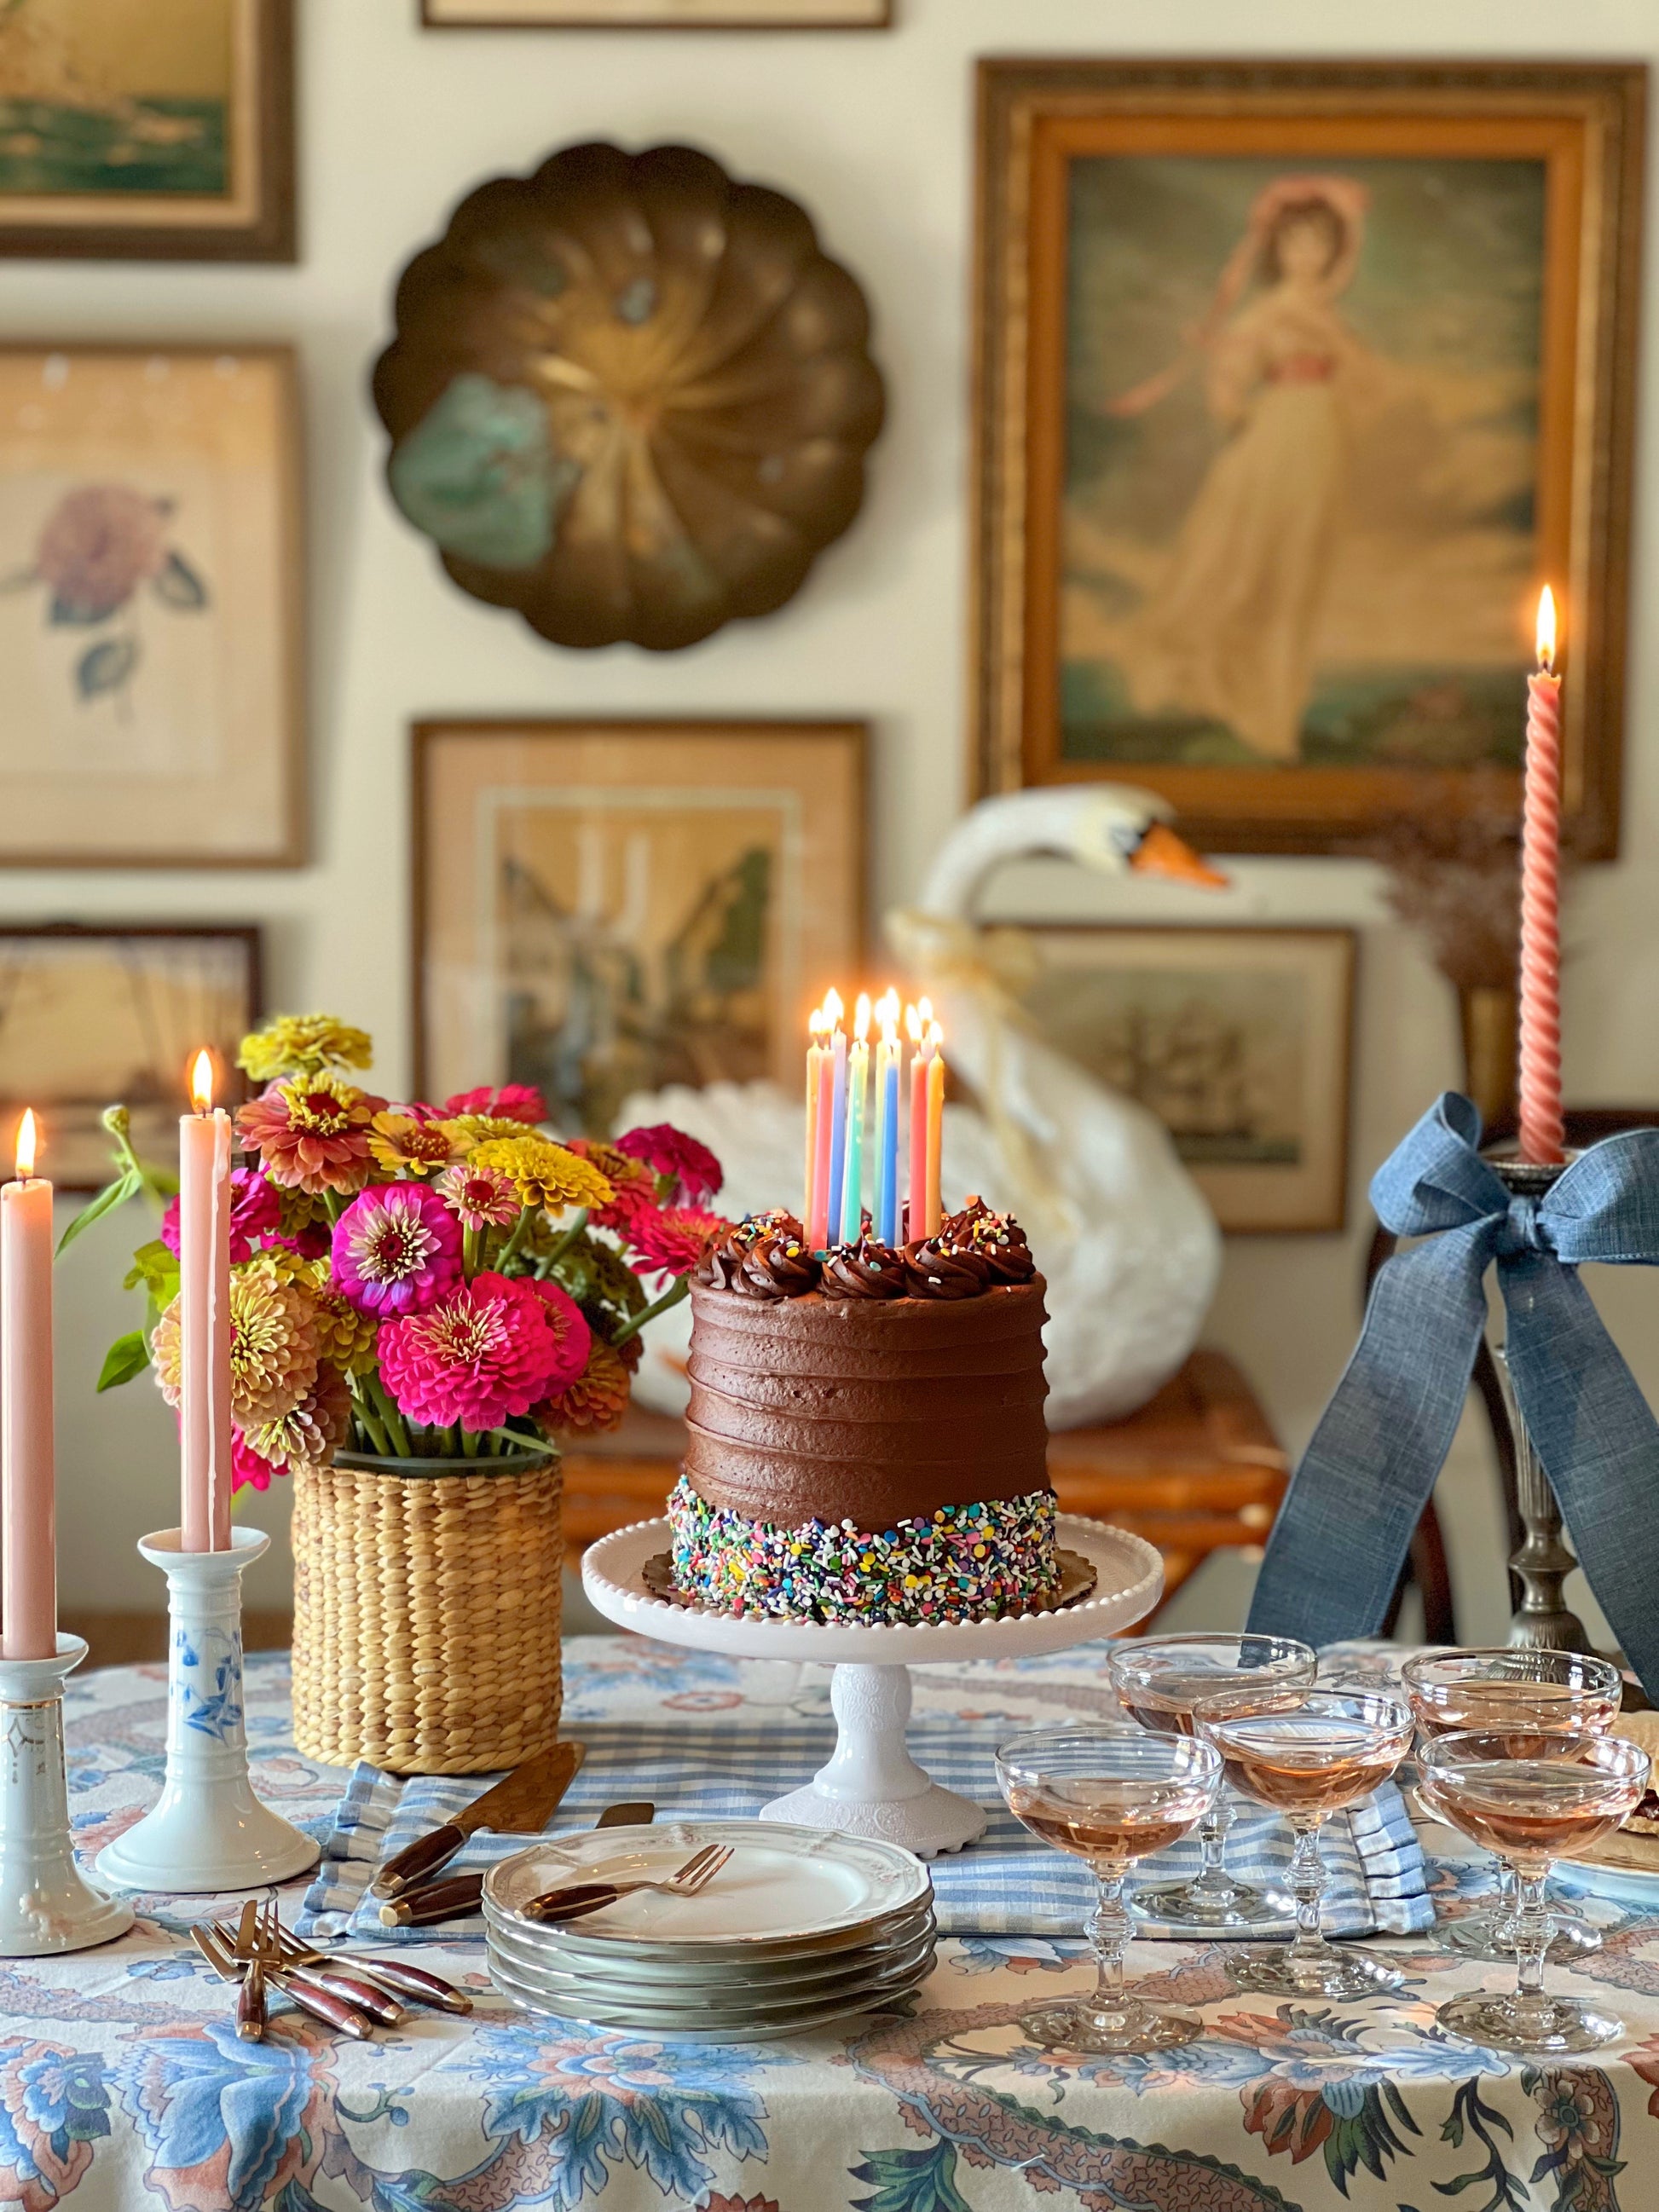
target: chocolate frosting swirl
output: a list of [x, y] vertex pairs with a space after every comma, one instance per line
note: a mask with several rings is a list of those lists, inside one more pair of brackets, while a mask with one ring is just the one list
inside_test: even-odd
[[989, 1286], [990, 1273], [981, 1255], [971, 1250], [952, 1251], [945, 1248], [942, 1237], [908, 1246], [902, 1255], [908, 1295], [920, 1299], [954, 1301], [977, 1297]]
[[729, 1287], [738, 1296], [768, 1303], [802, 1296], [818, 1286], [819, 1261], [798, 1237], [767, 1229], [740, 1253], [738, 1267]]
[[976, 1196], [969, 1196], [965, 1207], [942, 1223], [939, 1242], [952, 1253], [971, 1253], [984, 1263], [990, 1281], [1000, 1285], [1029, 1282], [1036, 1273], [1036, 1263], [1024, 1231], [1013, 1219], [996, 1214]]
[[820, 1291], [826, 1301], [842, 1299], [891, 1300], [907, 1295], [907, 1274], [903, 1259], [897, 1251], [866, 1233], [854, 1244], [842, 1243], [834, 1247], [823, 1260]]
[[[747, 1258], [759, 1241], [770, 1236], [787, 1246], [792, 1243], [805, 1247], [804, 1233], [798, 1219], [781, 1207], [745, 1216], [706, 1249], [696, 1269], [696, 1279], [707, 1285], [741, 1295], [769, 1295], [744, 1279]], [[779, 1296], [799, 1294], [776, 1289], [769, 1294]], [[771, 1271], [763, 1268], [761, 1280], [769, 1280]]]

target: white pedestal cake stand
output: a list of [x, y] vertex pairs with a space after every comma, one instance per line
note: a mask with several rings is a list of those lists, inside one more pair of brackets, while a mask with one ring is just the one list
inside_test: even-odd
[[925, 1858], [966, 1846], [983, 1832], [988, 1816], [980, 1806], [932, 1782], [906, 1749], [904, 1736], [911, 1706], [910, 1663], [1036, 1655], [1058, 1651], [1128, 1626], [1148, 1613], [1163, 1590], [1163, 1562], [1154, 1547], [1133, 1534], [1075, 1516], [1060, 1517], [1060, 1547], [1085, 1557], [1095, 1573], [1089, 1595], [1051, 1612], [975, 1624], [911, 1626], [832, 1625], [716, 1614], [673, 1604], [654, 1595], [643, 1578], [647, 1563], [671, 1549], [666, 1520], [635, 1523], [592, 1545], [582, 1560], [583, 1589], [596, 1609], [617, 1626], [661, 1641], [738, 1657], [816, 1662], [832, 1667], [831, 1702], [839, 1728], [836, 1753], [810, 1784], [765, 1806], [760, 1817], [892, 1841]]

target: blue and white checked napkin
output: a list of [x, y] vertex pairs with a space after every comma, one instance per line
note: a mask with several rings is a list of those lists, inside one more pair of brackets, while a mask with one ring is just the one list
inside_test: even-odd
[[[589, 1826], [607, 1803], [634, 1797], [654, 1801], [659, 1820], [747, 1816], [824, 1764], [835, 1743], [833, 1720], [748, 1706], [710, 1722], [690, 1715], [577, 1723], [588, 1755], [549, 1831], [554, 1836]], [[995, 1780], [992, 1756], [1007, 1723], [924, 1714], [913, 1717], [907, 1740], [915, 1758], [939, 1782], [985, 1805], [991, 1814], [986, 1835], [968, 1850], [932, 1863], [939, 1925], [944, 1933], [1075, 1936], [1094, 1900], [1093, 1881], [1085, 1865], [1039, 1843], [1006, 1811]], [[482, 1918], [393, 1932], [382, 1926], [367, 1887], [379, 1863], [473, 1802], [490, 1778], [395, 1778], [362, 1763], [354, 1771], [297, 1925], [305, 1936], [410, 1942], [453, 1941], [466, 1929], [482, 1934]], [[1329, 1933], [1414, 1932], [1432, 1924], [1423, 1854], [1399, 1790], [1390, 1783], [1364, 1804], [1328, 1823], [1322, 1842], [1331, 1880], [1324, 1915]], [[1229, 1842], [1228, 1869], [1245, 1880], [1283, 1877], [1293, 1842], [1285, 1824], [1259, 1808], [1243, 1805]], [[1139, 1865], [1136, 1886], [1193, 1875], [1200, 1863], [1197, 1842], [1191, 1838]], [[523, 1848], [526, 1838], [482, 1833], [472, 1838], [445, 1875], [482, 1869]], [[1200, 1932], [1146, 1923], [1145, 1933], [1172, 1936]], [[1251, 1931], [1267, 1936], [1293, 1933], [1289, 1922]]]

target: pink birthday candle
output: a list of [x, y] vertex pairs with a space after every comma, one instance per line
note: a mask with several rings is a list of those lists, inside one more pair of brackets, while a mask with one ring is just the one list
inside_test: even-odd
[[1522, 863], [1519, 1149], [1522, 1162], [1555, 1164], [1563, 1159], [1565, 1136], [1561, 1092], [1559, 890], [1561, 772], [1559, 678], [1555, 672], [1555, 612], [1553, 594], [1547, 586], [1540, 597], [1537, 629], [1539, 670], [1529, 678]]

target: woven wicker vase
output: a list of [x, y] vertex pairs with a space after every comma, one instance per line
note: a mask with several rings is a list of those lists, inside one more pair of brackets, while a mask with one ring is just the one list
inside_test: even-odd
[[494, 1461], [386, 1459], [342, 1452], [334, 1466], [296, 1474], [292, 1531], [295, 1571], [293, 1687], [295, 1743], [305, 1756], [342, 1765], [362, 1758], [397, 1774], [465, 1774], [509, 1768], [556, 1741], [561, 1707], [562, 1478], [556, 1461], [528, 1454]]

